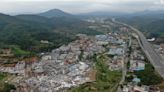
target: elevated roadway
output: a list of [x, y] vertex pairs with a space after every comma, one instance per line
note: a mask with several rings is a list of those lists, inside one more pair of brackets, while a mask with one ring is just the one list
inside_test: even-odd
[[161, 76], [162, 77], [164, 78], [164, 61], [161, 57], [154, 49], [150, 43], [149, 43], [145, 37], [142, 32], [141, 32], [137, 29], [131, 26], [124, 23], [123, 23], [113, 20], [113, 22], [124, 25], [125, 26], [131, 29], [136, 33], [137, 33], [138, 37], [138, 40], [141, 47], [143, 51], [152, 65], [153, 65], [156, 70]]

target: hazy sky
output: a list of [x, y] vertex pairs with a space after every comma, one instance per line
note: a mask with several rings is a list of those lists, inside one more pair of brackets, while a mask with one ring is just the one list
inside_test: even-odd
[[74, 14], [79, 13], [91, 12], [98, 11], [108, 11], [125, 12], [134, 12], [148, 10], [164, 10], [164, 0], [0, 0], [0, 12], [10, 14], [27, 13], [37, 13], [46, 11], [50, 9], [55, 9], [53, 8], [61, 9], [67, 12], [74, 13]]

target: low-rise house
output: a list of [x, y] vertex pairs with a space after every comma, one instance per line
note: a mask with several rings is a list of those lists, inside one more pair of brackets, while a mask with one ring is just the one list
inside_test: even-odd
[[146, 86], [135, 86], [134, 85], [133, 90], [132, 92], [150, 92], [148, 87]]
[[97, 35], [95, 36], [96, 40], [103, 41], [104, 41], [109, 37], [106, 35]]
[[112, 43], [118, 44], [121, 44], [126, 43], [122, 40], [124, 39], [119, 39], [116, 41]]
[[69, 46], [62, 45], [64, 46], [62, 46], [59, 48], [61, 52], [67, 52], [71, 49], [70, 48]]
[[122, 48], [111, 48], [108, 53], [110, 55], [123, 55], [124, 53], [124, 49]]
[[67, 54], [59, 54], [61, 55], [57, 58], [60, 60], [64, 60], [66, 58]]
[[0, 67], [0, 71], [3, 72], [14, 74], [20, 74], [24, 75], [25, 73], [25, 62], [24, 61], [20, 61], [22, 62], [18, 62], [14, 67]]
[[44, 55], [46, 56], [42, 56], [42, 60], [51, 60], [52, 59], [51, 55]]
[[107, 41], [97, 41], [97, 44], [100, 45], [106, 45], [110, 43]]
[[135, 60], [145, 60], [145, 58], [143, 54], [141, 54], [141, 52], [137, 50], [135, 50], [132, 54], [132, 58]]
[[[149, 88], [149, 86], [144, 86], [146, 85], [140, 86], [135, 85], [127, 84], [129, 85], [124, 85], [122, 91], [125, 92], [151, 92]], [[151, 91], [154, 92], [156, 91]]]
[[126, 86], [124, 86], [122, 90], [124, 92], [130, 92], [128, 87]]
[[41, 40], [40, 43], [45, 44], [49, 44], [49, 41], [45, 40]]
[[123, 66], [123, 60], [122, 56], [114, 56], [112, 60], [109, 60], [108, 66], [109, 64], [109, 69], [113, 71], [116, 70], [121, 70]]
[[145, 62], [144, 61], [134, 60], [130, 60], [130, 70], [133, 71], [138, 71], [146, 69], [145, 68]]
[[137, 84], [141, 82], [140, 78], [136, 78], [138, 77], [134, 78], [133, 78], [132, 82], [135, 84]]

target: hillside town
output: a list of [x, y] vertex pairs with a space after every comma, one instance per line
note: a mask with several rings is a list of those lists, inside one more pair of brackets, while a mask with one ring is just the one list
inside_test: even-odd
[[[34, 57], [30, 59], [26, 59], [14, 60], [14, 64], [10, 64], [5, 65], [5, 64], [0, 65], [0, 72], [10, 76], [6, 78], [5, 83], [10, 83], [14, 84], [15, 88], [12, 92], [72, 92], [71, 89], [78, 88], [86, 84], [91, 84], [93, 85], [97, 83], [102, 85], [102, 87], [106, 88], [106, 85], [101, 83], [105, 83], [104, 80], [110, 78], [113, 80], [108, 80], [110, 85], [106, 84], [109, 88], [112, 84], [112, 90], [119, 92], [161, 92], [160, 85], [155, 85], [162, 82], [163, 80], [155, 70], [145, 54], [138, 35], [134, 32], [130, 32], [128, 28], [123, 26], [119, 26], [119, 31], [110, 32], [102, 34], [91, 36], [84, 34], [78, 34], [76, 40], [69, 43], [56, 48], [49, 52], [44, 52], [37, 54], [38, 58]], [[0, 56], [6, 57], [12, 57], [13, 55], [11, 49], [6, 48], [0, 51]], [[154, 45], [155, 51], [163, 57], [163, 45]], [[96, 21], [88, 20], [87, 21], [95, 23], [95, 22], [99, 21], [104, 24], [102, 27], [109, 27], [103, 19], [97, 19]], [[112, 79], [111, 74], [117, 72], [117, 81]], [[41, 40], [40, 43], [48, 45], [46, 44], [52, 43], [47, 40]], [[98, 79], [97, 79], [100, 74], [102, 78], [101, 82], [99, 83]], [[87, 89], [97, 92], [94, 87], [92, 87]], [[94, 26], [90, 26], [91, 28], [96, 29], [102, 29], [98, 26], [95, 28]], [[106, 71], [101, 69], [102, 67], [110, 71]], [[98, 71], [99, 67], [101, 71], [99, 75]], [[98, 61], [102, 63], [98, 63], [99, 66], [96, 66]], [[114, 23], [108, 22], [110, 23], [114, 25]], [[6, 59], [5, 62], [9, 62]], [[114, 84], [113, 82], [118, 82]], [[113, 87], [112, 83], [115, 85]], [[96, 84], [97, 89], [98, 88]]]
[[[156, 86], [150, 85], [152, 86], [146, 85], [138, 85], [141, 83], [142, 79], [137, 76], [136, 72], [145, 70], [147, 64], [149, 64], [144, 54], [141, 49], [137, 39], [137, 35], [133, 32], [131, 36], [120, 33], [113, 32], [115, 33], [111, 33], [93, 36], [88, 36], [84, 34], [77, 34], [78, 39], [66, 45], [63, 45], [55, 49], [50, 52], [42, 53], [39, 54], [40, 58], [35, 60], [35, 62], [28, 63], [24, 61], [20, 61], [16, 64], [12, 66], [0, 66], [0, 72], [7, 73], [14, 75], [16, 75], [12, 80], [16, 87], [16, 90], [12, 92], [59, 92], [66, 91], [70, 88], [77, 87], [81, 85], [86, 83], [95, 81], [95, 73], [93, 72], [94, 62], [92, 62], [92, 57], [97, 54], [103, 54], [108, 56], [107, 64], [109, 71], [118, 71], [122, 72], [122, 79], [119, 81], [122, 81], [121, 88], [119, 92], [159, 92], [160, 88]], [[119, 30], [124, 31], [129, 31], [124, 27]], [[7, 50], [6, 53], [10, 53]], [[5, 81], [7, 82], [11, 80]]]
[[6, 67], [0, 66], [0, 71], [12, 74], [16, 74], [18, 75], [16, 76], [20, 78], [15, 78], [15, 81], [17, 88], [16, 92], [28, 92], [32, 91], [39, 92], [54, 92], [64, 90], [67, 88], [74, 87], [87, 82], [91, 82], [95, 80], [91, 77], [92, 75], [91, 71], [93, 70], [92, 68], [94, 64], [90, 60], [94, 54], [104, 53], [110, 56], [112, 56], [108, 61], [108, 65], [110, 70], [112, 71], [116, 70], [120, 72], [122, 68], [124, 63], [123, 55], [124, 55], [126, 47], [125, 39], [123, 39], [124, 37], [116, 33], [108, 33], [110, 34], [102, 35], [97, 35], [94, 37], [89, 37], [86, 35], [82, 34], [76, 35], [78, 36], [78, 40], [72, 42], [67, 45], [64, 45], [56, 49], [52, 50], [52, 52], [42, 53], [40, 54], [41, 58], [39, 61], [28, 64], [22, 61], [18, 62], [14, 67]]

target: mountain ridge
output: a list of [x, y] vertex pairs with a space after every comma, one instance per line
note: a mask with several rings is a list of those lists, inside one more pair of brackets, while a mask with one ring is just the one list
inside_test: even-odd
[[59, 17], [74, 17], [74, 15], [70, 14], [59, 9], [52, 9], [38, 14], [39, 16], [43, 16], [48, 18]]

